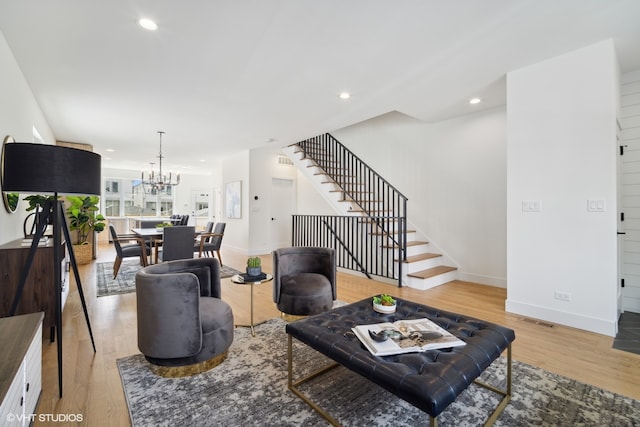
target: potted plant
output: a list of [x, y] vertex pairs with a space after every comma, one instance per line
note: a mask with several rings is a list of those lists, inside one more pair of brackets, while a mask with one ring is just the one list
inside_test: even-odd
[[162, 230], [166, 227], [171, 227], [174, 225], [172, 224], [167, 222], [163, 222], [155, 225], [157, 231], [164, 231]]
[[250, 276], [257, 276], [261, 275], [262, 272], [261, 267], [261, 259], [258, 257], [251, 257], [247, 259], [247, 264], [246, 273]]
[[396, 310], [396, 300], [388, 294], [381, 294], [373, 297], [373, 307], [374, 311], [381, 313], [394, 313]]
[[105, 219], [102, 215], [98, 213], [98, 207], [99, 197], [95, 196], [67, 196], [69, 206], [66, 211], [69, 222], [69, 229], [76, 232], [77, 239], [73, 242], [74, 248], [74, 253], [78, 264], [86, 264], [91, 261], [92, 253], [92, 247], [88, 243], [88, 237], [93, 232], [102, 232], [105, 228]]
[[38, 207], [43, 208], [46, 201], [54, 201], [54, 195], [48, 196], [35, 194], [27, 196], [23, 200], [28, 201], [28, 206], [26, 211], [33, 211]]
[[[53, 201], [55, 196], [48, 196], [36, 194], [25, 197], [23, 200], [28, 202], [27, 212], [32, 212], [24, 219], [23, 228], [25, 238], [31, 237], [35, 233], [39, 217], [38, 213], [42, 211], [47, 201]], [[49, 216], [49, 225], [51, 225], [52, 218]]]

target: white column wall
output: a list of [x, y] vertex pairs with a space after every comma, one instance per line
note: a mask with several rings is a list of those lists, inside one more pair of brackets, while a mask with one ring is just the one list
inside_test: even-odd
[[[507, 311], [610, 335], [616, 332], [617, 255], [616, 238], [616, 115], [619, 98], [619, 74], [613, 43], [609, 40], [511, 72], [507, 77], [507, 121], [508, 125], [507, 152], [507, 208], [508, 288]], [[604, 212], [587, 212], [588, 199], [604, 201]], [[541, 212], [523, 212], [522, 201], [540, 201]], [[564, 294], [570, 301], [558, 299], [556, 292]]]

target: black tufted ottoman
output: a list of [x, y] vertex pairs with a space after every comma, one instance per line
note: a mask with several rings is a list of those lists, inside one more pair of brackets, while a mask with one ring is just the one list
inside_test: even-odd
[[[298, 389], [299, 385], [339, 364], [361, 375], [427, 413], [430, 417], [431, 426], [437, 426], [436, 417], [492, 363], [507, 349], [507, 380], [506, 391], [476, 381], [476, 383], [502, 395], [502, 399], [485, 425], [493, 424], [511, 398], [511, 344], [516, 337], [513, 330], [494, 324], [397, 298], [397, 311], [393, 314], [380, 314], [373, 311], [371, 297], [361, 301], [331, 310], [325, 313], [287, 324], [286, 329], [288, 336], [288, 385], [291, 390], [335, 426], [340, 424]], [[428, 318], [467, 343], [464, 346], [418, 353], [379, 357], [370, 354], [350, 329], [355, 325], [378, 323], [417, 318]], [[300, 341], [337, 362], [307, 377], [293, 381], [293, 363], [292, 336]]]

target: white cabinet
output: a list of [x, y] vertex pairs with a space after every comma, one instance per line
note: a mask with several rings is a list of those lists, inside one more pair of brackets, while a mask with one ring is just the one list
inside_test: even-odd
[[42, 321], [44, 316], [42, 312], [0, 319], [0, 342], [4, 344], [0, 348], [0, 396], [1, 400], [0, 409], [0, 425], [21, 426], [27, 426], [34, 420], [36, 407], [41, 393], [42, 345]]

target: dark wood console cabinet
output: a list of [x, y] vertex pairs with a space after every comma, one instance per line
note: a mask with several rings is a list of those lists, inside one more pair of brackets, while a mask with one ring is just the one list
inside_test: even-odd
[[[39, 246], [35, 255], [32, 266], [26, 281], [21, 300], [16, 311], [16, 315], [39, 312], [44, 312], [43, 329], [43, 335], [49, 331], [51, 341], [53, 341], [55, 326], [55, 313], [56, 293], [54, 276], [53, 251], [53, 239], [50, 238], [46, 245]], [[19, 239], [0, 245], [0, 317], [5, 317], [9, 315], [12, 303], [16, 294], [21, 274], [26, 262], [30, 247], [22, 245], [23, 239]], [[62, 250], [65, 255], [61, 265], [62, 283], [62, 305], [63, 309], [69, 290], [69, 264], [64, 243]]]

